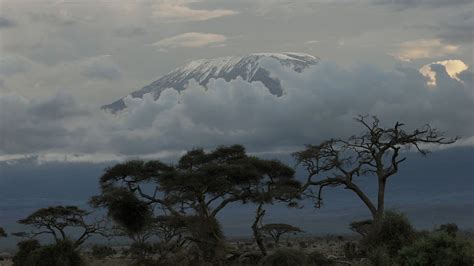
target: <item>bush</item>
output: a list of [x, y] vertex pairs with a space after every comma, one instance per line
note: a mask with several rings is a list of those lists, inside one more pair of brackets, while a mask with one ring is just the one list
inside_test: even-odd
[[268, 255], [262, 259], [261, 264], [263, 266], [299, 266], [304, 265], [305, 261], [305, 254], [300, 251], [296, 250], [288, 249], [280, 249], [269, 255]]
[[453, 223], [448, 223], [440, 226], [437, 230], [438, 231], [445, 232], [452, 236], [456, 236], [456, 234], [458, 231], [459, 230], [457, 224]]
[[108, 246], [104, 245], [96, 245], [92, 246], [92, 256], [97, 259], [102, 260], [100, 259], [104, 259], [107, 257], [112, 256], [116, 254], [116, 251], [112, 248]]
[[383, 246], [379, 246], [381, 247], [376, 247], [371, 249], [368, 255], [368, 258], [371, 263], [371, 265], [379, 266], [388, 265], [395, 265], [394, 261], [390, 255], [387, 248]]
[[263, 256], [262, 256], [261, 252], [257, 252], [255, 251], [253, 252], [248, 252], [241, 255], [240, 256], [237, 261], [239, 265], [258, 265], [259, 261], [261, 260]]
[[42, 246], [40, 246], [37, 240], [29, 240], [18, 243], [19, 251], [13, 260], [15, 266], [76, 266], [83, 265], [83, 262], [78, 251], [75, 249], [75, 245], [69, 241], [61, 241], [55, 244]]
[[139, 259], [146, 258], [154, 254], [156, 251], [153, 245], [153, 244], [142, 242], [135, 242], [133, 243], [132, 243], [129, 249], [129, 254], [130, 254], [132, 258]]
[[414, 240], [416, 236], [416, 232], [409, 221], [406, 216], [400, 213], [389, 211], [387, 211], [379, 222], [371, 226], [370, 230], [362, 240], [362, 245], [366, 250], [368, 252], [372, 252], [373, 249], [380, 249], [382, 246], [390, 257], [395, 257], [400, 249], [404, 246], [411, 244]]
[[270, 242], [271, 243], [267, 243], [266, 245], [267, 249], [273, 250], [275, 248], [275, 244]]
[[307, 255], [306, 264], [306, 265], [311, 266], [326, 266], [333, 265], [333, 262], [330, 260], [323, 254], [317, 251], [313, 251], [313, 252]]
[[306, 242], [304, 241], [299, 241], [299, 245], [300, 249], [306, 249], [308, 246]]
[[18, 251], [13, 258], [13, 264], [16, 266], [24, 266], [28, 265], [28, 259], [31, 254], [35, 250], [39, 249], [41, 246], [37, 239], [30, 239], [32, 240], [28, 240], [22, 241], [17, 244], [18, 247]]
[[350, 260], [361, 257], [362, 254], [361, 253], [356, 243], [354, 242], [346, 242], [343, 247], [344, 251], [344, 254], [345, 258]]
[[443, 266], [458, 265], [456, 266], [469, 265], [473, 265], [474, 261], [473, 255], [474, 251], [472, 244], [466, 241], [458, 239], [456, 237], [445, 232], [441, 232], [437, 233], [434, 233], [426, 237], [421, 238], [413, 243], [413, 244], [402, 249], [399, 254], [399, 262], [403, 265], [416, 265], [425, 266], [423, 265]]

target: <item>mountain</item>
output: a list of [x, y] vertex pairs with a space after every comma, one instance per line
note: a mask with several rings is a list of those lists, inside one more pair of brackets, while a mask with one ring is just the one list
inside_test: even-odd
[[[202, 59], [196, 60], [174, 70], [141, 89], [131, 93], [132, 98], [142, 98], [144, 94], [152, 93], [155, 99], [158, 99], [162, 91], [168, 88], [173, 88], [179, 91], [184, 90], [187, 86], [189, 81], [195, 79], [201, 86], [206, 86], [210, 79], [216, 79], [221, 78], [227, 81], [233, 80], [239, 77], [248, 82], [259, 81], [263, 83], [273, 95], [281, 96], [283, 91], [280, 81], [277, 77], [271, 76], [270, 71], [266, 69], [262, 63], [265, 60], [275, 60], [283, 66], [299, 73], [308, 67], [319, 63], [319, 58], [308, 54], [288, 52], [284, 53], [256, 53], [241, 57], [233, 56], [210, 59]], [[115, 113], [126, 108], [123, 98], [108, 105], [103, 106], [102, 109]]]

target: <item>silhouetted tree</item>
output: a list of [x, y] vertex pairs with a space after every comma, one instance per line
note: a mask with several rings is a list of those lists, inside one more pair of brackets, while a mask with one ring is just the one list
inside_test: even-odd
[[254, 222], [251, 227], [253, 232], [254, 238], [263, 256], [267, 255], [266, 249], [263, 240], [263, 235], [261, 231], [262, 221], [265, 214], [264, 204], [272, 204], [276, 202], [284, 202], [290, 207], [296, 207], [299, 198], [301, 186], [300, 182], [294, 178], [294, 170], [281, 162], [276, 160], [263, 160], [255, 158], [253, 163], [256, 169], [261, 173], [262, 177], [257, 183], [250, 184], [251, 192], [250, 200], [257, 205]]
[[280, 247], [279, 246], [280, 237], [285, 234], [293, 233], [294, 234], [298, 233], [303, 232], [300, 228], [287, 224], [277, 223], [279, 224], [266, 224], [261, 227], [261, 230], [264, 234], [268, 235], [274, 240], [276, 247]]
[[[221, 146], [214, 150], [207, 152], [200, 148], [189, 151], [182, 156], [177, 164], [166, 164], [159, 161], [131, 161], [115, 165], [107, 170], [100, 180], [102, 194], [92, 200], [98, 202], [108, 202], [102, 198], [115, 189], [124, 189], [132, 193], [139, 202], [153, 210], [154, 216], [173, 216], [181, 219], [186, 226], [187, 232], [186, 238], [196, 244], [200, 251], [200, 257], [209, 261], [224, 254], [222, 250], [224, 246], [223, 237], [218, 220], [216, 218], [217, 214], [230, 204], [238, 201], [249, 202], [255, 194], [255, 185], [265, 178], [267, 173], [260, 168], [263, 160], [247, 155], [244, 147], [237, 145], [231, 146]], [[107, 207], [107, 203], [102, 205]]]
[[3, 237], [7, 237], [7, 233], [5, 231], [1, 226], [0, 229], [0, 238]]
[[453, 223], [446, 223], [448, 224], [443, 224], [439, 226], [439, 228], [435, 231], [441, 232], [445, 232], [449, 235], [452, 236], [456, 236], [456, 235], [459, 230], [457, 224]]
[[[103, 235], [104, 226], [103, 221], [96, 221], [91, 223], [86, 221], [86, 217], [91, 213], [74, 206], [56, 206], [54, 207], [43, 208], [36, 211], [24, 219], [18, 221], [18, 223], [32, 226], [37, 229], [27, 233], [22, 232], [14, 234], [20, 236], [26, 236], [32, 238], [36, 237], [36, 236], [45, 234], [53, 236], [56, 242], [71, 240], [73, 245], [77, 246], [81, 245], [86, 239], [95, 234], [99, 234]], [[80, 230], [79, 235], [75, 240], [72, 240], [71, 236], [67, 234], [67, 228], [78, 230]]]
[[[365, 130], [362, 134], [353, 136], [347, 139], [333, 139], [325, 141], [318, 145], [307, 145], [305, 150], [293, 154], [297, 161], [308, 171], [307, 181], [303, 187], [307, 192], [310, 187], [317, 187], [318, 192], [309, 194], [316, 198], [316, 207], [320, 207], [322, 200], [322, 189], [328, 186], [342, 186], [352, 191], [360, 198], [370, 211], [375, 221], [381, 218], [384, 212], [385, 202], [385, 191], [388, 179], [397, 173], [400, 164], [407, 159], [400, 154], [401, 149], [413, 147], [424, 156], [429, 152], [421, 145], [432, 144], [453, 144], [458, 138], [446, 139], [443, 134], [434, 129], [429, 125], [410, 131], [404, 129], [404, 124], [396, 122], [394, 126], [386, 128], [380, 126], [378, 119], [374, 116], [370, 124], [364, 115], [354, 119], [361, 124]], [[378, 184], [377, 199], [375, 203], [371, 200], [364, 190], [358, 185], [355, 177], [361, 175], [375, 175]]]
[[114, 236], [127, 236], [135, 242], [144, 242], [155, 233], [149, 230], [154, 226], [153, 221], [153, 213], [150, 205], [142, 201], [132, 192], [125, 188], [119, 187], [111, 187], [104, 190], [100, 196], [94, 197], [90, 200], [90, 204], [94, 207], [103, 207], [107, 209], [109, 217], [117, 224], [111, 228], [110, 234]]

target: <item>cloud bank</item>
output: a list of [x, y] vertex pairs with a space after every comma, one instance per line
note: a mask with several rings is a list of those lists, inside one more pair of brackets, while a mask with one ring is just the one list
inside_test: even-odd
[[226, 36], [217, 34], [204, 33], [194, 32], [190, 32], [182, 34], [163, 39], [153, 44], [153, 45], [162, 49], [173, 48], [195, 48], [208, 46], [212, 44], [221, 44], [227, 40]]
[[134, 157], [167, 157], [197, 146], [212, 147], [222, 144], [242, 143], [254, 152], [288, 152], [296, 149], [307, 143], [315, 143], [331, 137], [346, 137], [362, 130], [352, 119], [359, 114], [377, 115], [386, 126], [399, 120], [411, 127], [417, 127], [429, 123], [452, 136], [459, 135], [464, 137], [463, 145], [473, 145], [474, 128], [472, 118], [474, 74], [468, 70], [458, 72], [457, 79], [451, 78], [443, 65], [433, 64], [430, 69], [436, 73], [436, 84], [429, 87], [427, 78], [416, 69], [408, 68], [397, 68], [385, 71], [369, 65], [359, 65], [348, 69], [325, 61], [300, 74], [290, 71], [270, 60], [266, 63], [272, 74], [279, 77], [285, 90], [282, 97], [273, 96], [260, 82], [249, 83], [240, 79], [229, 82], [221, 79], [210, 81], [206, 88], [192, 82], [185, 91], [178, 92], [167, 88], [156, 102], [150, 94], [141, 99], [126, 98], [127, 110], [117, 115], [106, 114], [83, 103], [78, 103], [67, 95], [57, 94], [48, 98], [30, 100], [12, 93], [0, 95], [1, 146], [0, 157], [4, 160], [26, 156], [40, 156], [45, 160], [103, 161]]
[[179, 1], [162, 1], [155, 4], [153, 12], [154, 17], [161, 21], [169, 23], [172, 22], [181, 22], [202, 21], [227, 16], [238, 14], [238, 12], [232, 10], [222, 9], [207, 10], [205, 9], [193, 9], [183, 3]]

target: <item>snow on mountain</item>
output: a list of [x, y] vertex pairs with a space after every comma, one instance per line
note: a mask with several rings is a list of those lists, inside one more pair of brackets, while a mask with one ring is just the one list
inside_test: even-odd
[[[281, 96], [283, 91], [281, 84], [279, 79], [271, 76], [269, 71], [262, 65], [263, 60], [276, 60], [282, 65], [290, 69], [299, 73], [306, 68], [319, 62], [319, 58], [311, 55], [300, 53], [287, 52], [285, 53], [256, 53], [241, 57], [232, 56], [209, 59], [201, 59], [192, 61], [185, 65], [176, 69], [141, 89], [131, 93], [132, 98], [142, 98], [144, 94], [152, 93], [155, 99], [158, 99], [162, 91], [168, 88], [173, 88], [179, 91], [184, 90], [187, 86], [189, 81], [195, 79], [201, 86], [206, 86], [210, 79], [224, 78], [227, 81], [233, 80], [239, 77], [249, 82], [258, 81], [262, 82], [269, 90], [274, 95]], [[103, 107], [101, 108], [114, 113], [126, 108], [123, 98]]]

